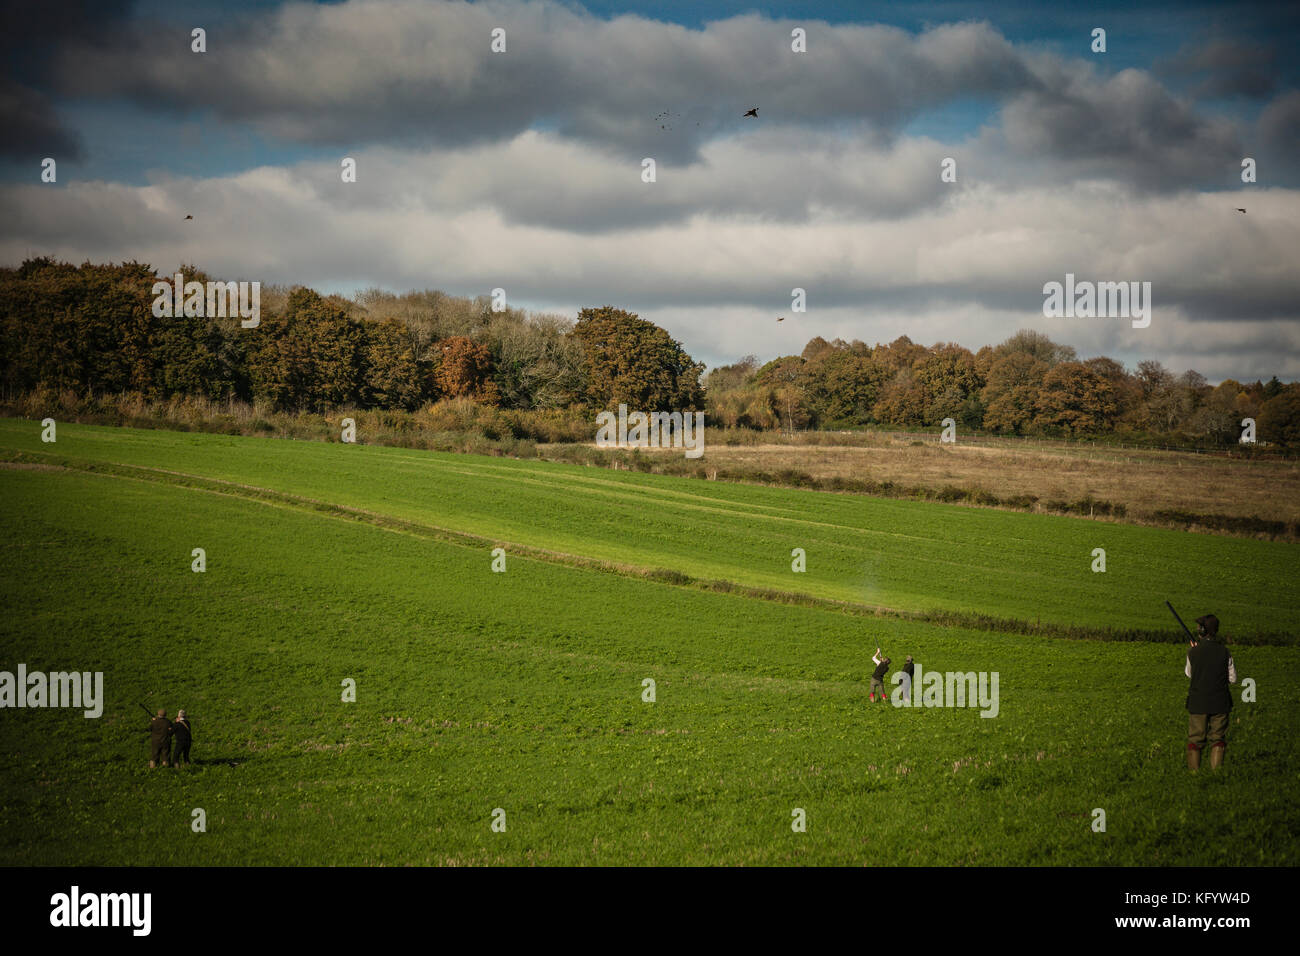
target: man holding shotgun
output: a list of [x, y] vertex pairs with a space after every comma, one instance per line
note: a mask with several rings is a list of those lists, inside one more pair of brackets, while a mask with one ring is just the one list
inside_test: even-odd
[[163, 767], [169, 766], [170, 754], [170, 745], [172, 733], [172, 722], [166, 718], [164, 709], [158, 709], [156, 716], [151, 714], [147, 707], [140, 705], [151, 718], [149, 728], [151, 752], [149, 767], [154, 769], [160, 762]]
[[887, 698], [885, 687], [885, 676], [888, 671], [891, 660], [883, 656], [880, 646], [871, 660], [877, 665], [871, 679], [869, 700], [875, 701], [877, 688], [879, 688], [880, 701], [884, 702]]
[[1217, 641], [1218, 618], [1210, 613], [1197, 619], [1198, 631], [1193, 636], [1171, 605], [1165, 602], [1190, 638], [1184, 673], [1190, 680], [1186, 705], [1189, 715], [1187, 761], [1190, 771], [1199, 769], [1202, 750], [1208, 741], [1210, 748], [1210, 769], [1217, 769], [1222, 766], [1226, 743], [1226, 733], [1232, 702], [1229, 684], [1237, 681], [1234, 662], [1227, 649]]

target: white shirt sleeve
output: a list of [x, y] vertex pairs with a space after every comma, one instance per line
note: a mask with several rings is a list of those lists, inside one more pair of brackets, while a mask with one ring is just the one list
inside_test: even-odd
[[1191, 676], [1190, 656], [1186, 657], [1185, 674], [1189, 679]]
[[1228, 663], [1228, 675], [1230, 683], [1237, 683], [1237, 678], [1234, 662], [1231, 656], [1229, 656]]
[[872, 659], [875, 664], [879, 665], [881, 662], [881, 658], [877, 655], [873, 655]]

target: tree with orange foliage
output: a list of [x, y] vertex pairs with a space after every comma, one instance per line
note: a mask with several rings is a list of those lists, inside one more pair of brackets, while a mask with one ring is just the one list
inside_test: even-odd
[[492, 354], [486, 346], [478, 344], [466, 336], [455, 336], [442, 341], [437, 348], [438, 361], [433, 374], [434, 381], [441, 394], [447, 397], [468, 397], [476, 401], [491, 404], [497, 402], [499, 396], [497, 384], [493, 379], [494, 363]]
[[1081, 362], [1067, 361], [1054, 367], [1045, 375], [1035, 403], [1036, 414], [1035, 424], [1049, 431], [1060, 432], [1070, 436], [1099, 432], [1109, 429], [1113, 424], [1118, 411], [1114, 385]]

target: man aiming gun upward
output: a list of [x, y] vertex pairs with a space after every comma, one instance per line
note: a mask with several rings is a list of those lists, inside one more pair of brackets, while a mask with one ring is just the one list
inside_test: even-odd
[[883, 657], [881, 650], [878, 646], [872, 659], [876, 666], [871, 679], [869, 699], [874, 702], [877, 688], [879, 687], [880, 699], [883, 703], [886, 699], [884, 679], [891, 662], [888, 657]]

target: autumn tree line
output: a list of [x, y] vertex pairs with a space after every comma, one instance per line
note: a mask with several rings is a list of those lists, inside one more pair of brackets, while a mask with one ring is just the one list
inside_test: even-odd
[[[278, 412], [321, 412], [337, 408], [413, 410], [452, 399], [505, 410], [551, 410], [566, 417], [594, 421], [594, 413], [624, 402], [634, 409], [704, 410], [709, 425], [751, 429], [937, 426], [948, 417], [965, 429], [1011, 434], [1076, 437], [1120, 434], [1224, 445], [1238, 442], [1243, 418], [1256, 419], [1258, 440], [1300, 448], [1300, 383], [1228, 381], [1212, 387], [1194, 370], [1179, 374], [1146, 360], [1131, 372], [1108, 357], [1079, 360], [1072, 348], [1028, 330], [974, 352], [952, 342], [925, 347], [904, 336], [886, 345], [813, 338], [802, 351], [761, 365], [752, 357], [707, 373], [665, 330], [613, 306], [582, 309], [576, 318], [493, 308], [489, 297], [463, 298], [429, 290], [398, 295], [373, 288], [348, 299], [303, 288], [262, 287], [260, 325], [243, 329], [238, 318], [153, 315], [155, 273], [137, 262], [78, 266], [38, 257], [0, 271], [0, 330], [5, 361], [0, 385], [7, 399], [45, 389], [90, 394], [133, 393], [151, 401], [179, 396], [240, 401]], [[182, 266], [185, 281], [207, 282], [210, 277], [194, 267]]]
[[1022, 329], [997, 346], [985, 346], [975, 352], [951, 342], [924, 347], [903, 336], [884, 346], [813, 338], [800, 355], [784, 356], [760, 366], [753, 357], [712, 371], [705, 383], [712, 424], [760, 428], [824, 428], [879, 424], [909, 428], [933, 427], [950, 418], [963, 430], [1060, 437], [1119, 435], [1223, 446], [1239, 442], [1244, 418], [1256, 420], [1256, 440], [1300, 446], [1300, 384], [1271, 381], [1245, 384], [1230, 379], [1212, 387], [1198, 371], [1177, 374], [1153, 360], [1141, 361], [1132, 373], [1110, 357], [1079, 359], [1072, 347], [1055, 343], [1042, 333]]
[[[396, 295], [372, 288], [350, 299], [302, 288], [262, 287], [260, 321], [256, 328], [242, 328], [239, 319], [191, 315], [155, 317], [153, 285], [163, 279], [140, 263], [74, 266], [39, 257], [0, 271], [0, 311], [5, 361], [1, 385], [7, 397], [40, 388], [101, 393], [134, 392], [153, 400], [179, 395], [248, 401], [275, 411], [320, 411], [341, 407], [411, 410], [443, 399], [463, 398], [498, 407], [521, 409], [599, 406], [625, 401], [642, 408], [703, 408], [702, 365], [694, 362], [663, 329], [611, 307], [584, 309], [575, 323], [561, 316], [492, 309], [489, 297], [459, 298], [432, 291]], [[184, 281], [206, 283], [211, 277], [193, 267], [181, 266]]]

